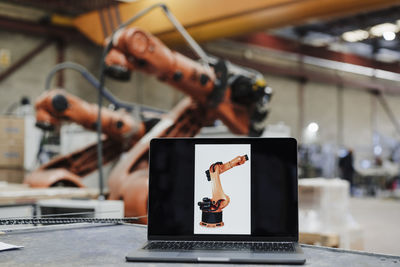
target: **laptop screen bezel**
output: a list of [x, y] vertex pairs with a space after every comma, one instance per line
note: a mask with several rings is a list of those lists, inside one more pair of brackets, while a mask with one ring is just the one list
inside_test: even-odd
[[[292, 222], [295, 229], [296, 229], [294, 233], [288, 233], [287, 235], [277, 236], [265, 236], [243, 235], [208, 235], [204, 234], [198, 235], [194, 234], [190, 235], [181, 235], [177, 236], [165, 235], [150, 235], [150, 229], [148, 229], [147, 234], [148, 240], [166, 240], [189, 241], [258, 241], [281, 242], [298, 242], [299, 236], [298, 225], [298, 178], [297, 167], [296, 169], [296, 177], [295, 182], [296, 190], [294, 190], [296, 196], [293, 197], [296, 199], [297, 206], [295, 217], [297, 220]], [[284, 139], [288, 142], [295, 142], [296, 148], [295, 152], [296, 166], [298, 162], [297, 153], [297, 140], [293, 138], [155, 138], [150, 141], [149, 162], [149, 187], [150, 189], [152, 181], [151, 155], [152, 147], [158, 145], [158, 142], [165, 140], [168, 142], [174, 141], [179, 142], [188, 142], [196, 144], [227, 144], [225, 143], [234, 144], [249, 144], [249, 139], [253, 142], [262, 142], [267, 139]], [[148, 197], [148, 221], [151, 221], [151, 215], [149, 201], [153, 193], [149, 190]]]

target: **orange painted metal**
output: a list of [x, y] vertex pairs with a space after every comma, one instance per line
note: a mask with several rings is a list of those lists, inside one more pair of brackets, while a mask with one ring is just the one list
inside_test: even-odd
[[[212, 106], [209, 102], [209, 98], [218, 83], [214, 68], [210, 66], [205, 66], [171, 50], [155, 37], [137, 28], [121, 30], [113, 41], [114, 46], [105, 59], [108, 66], [117, 65], [122, 66], [130, 70], [136, 70], [148, 73], [173, 86], [191, 97], [183, 99], [173, 110], [163, 116], [160, 121], [135, 144], [119, 161], [110, 173], [108, 184], [110, 194], [108, 199], [124, 200], [126, 216], [135, 217], [147, 214], [148, 181], [148, 154], [150, 139], [158, 137], [191, 137], [196, 135], [204, 125], [210, 125], [217, 119], [221, 119], [229, 128], [234, 133], [245, 135], [249, 133], [251, 115], [255, 109], [255, 104], [245, 104], [233, 101], [231, 88], [224, 89], [221, 101]], [[147, 223], [147, 218], [141, 218], [140, 223]], [[252, 87], [255, 92], [258, 87]]]
[[[213, 163], [206, 172], [207, 178], [212, 184], [212, 198], [203, 198], [203, 201], [198, 203], [202, 212], [202, 220], [200, 223], [201, 226], [214, 228], [215, 227], [220, 227], [224, 226], [224, 222], [222, 220], [222, 213], [223, 209], [227, 207], [230, 202], [229, 196], [224, 193], [221, 183], [220, 178], [220, 174], [224, 173], [234, 167], [244, 164], [248, 159], [248, 155], [238, 156], [230, 161], [225, 163], [219, 162]], [[219, 215], [221, 219], [216, 219]]]
[[206, 223], [201, 221], [200, 224], [202, 226], [210, 228], [220, 227], [224, 226], [224, 222], [214, 223]]
[[[220, 118], [229, 128], [232, 132], [245, 135], [249, 133], [250, 119], [254, 105], [245, 105], [234, 102], [231, 97], [231, 88], [226, 89], [220, 102], [215, 106], [210, 106], [209, 97], [218, 82], [213, 67], [203, 65], [169, 49], [157, 38], [138, 28], [132, 28], [119, 31], [113, 41], [114, 46], [106, 57], [106, 64], [110, 66], [115, 65], [122, 66], [130, 70], [135, 70], [154, 75], [162, 81], [167, 83], [191, 97], [181, 101], [174, 109], [162, 118], [160, 122], [137, 143], [118, 163], [112, 171], [109, 178], [110, 199], [123, 199], [125, 203], [125, 214], [131, 216], [141, 216], [147, 214], [147, 188], [148, 178], [146, 174], [148, 167], [148, 152], [150, 139], [157, 137], [188, 137], [195, 136], [204, 125], [211, 123]], [[147, 223], [147, 219], [143, 218], [140, 222]]]
[[[207, 95], [209, 95], [213, 89], [214, 85], [215, 75], [211, 68], [205, 66], [176, 52], [171, 50], [167, 47], [156, 37], [138, 28], [130, 28], [119, 32], [113, 41], [114, 47], [113, 51], [106, 58], [106, 64], [111, 65], [115, 64], [120, 65], [126, 62], [125, 67], [131, 70], [137, 70], [154, 75], [159, 79], [168, 84], [189, 95], [201, 103], [205, 103]], [[207, 77], [203, 85], [200, 80], [202, 76]]]
[[68, 168], [62, 167], [60, 168], [49, 169], [47, 170], [43, 169], [37, 170], [33, 172], [25, 177], [24, 183], [36, 188], [46, 188], [59, 185], [68, 186], [80, 187], [84, 187], [84, 186], [81, 180], [81, 177], [69, 171]]
[[[67, 186], [84, 187], [80, 180], [97, 169], [97, 143], [93, 143], [79, 150], [66, 155], [58, 156], [34, 171], [26, 175], [24, 179], [24, 183], [32, 187], [51, 187], [59, 184], [63, 184]], [[103, 142], [103, 164], [106, 164], [118, 158], [126, 149], [123, 143], [110, 139], [105, 139]]]
[[211, 200], [213, 204], [220, 202], [220, 204], [217, 209], [211, 211], [214, 212], [220, 212], [229, 204], [230, 200], [229, 196], [226, 195], [223, 190], [220, 179], [220, 174], [224, 173], [232, 168], [244, 164], [248, 158], [245, 156], [238, 156], [232, 160], [223, 164], [212, 164], [209, 169], [212, 186], [212, 196]]
[[[86, 176], [97, 169], [97, 143], [94, 143], [72, 153], [54, 158], [48, 163], [43, 165], [33, 172], [25, 176], [24, 183], [28, 184], [32, 187], [50, 187], [59, 184], [64, 184], [70, 186], [82, 187], [83, 185], [80, 179]], [[75, 122], [89, 129], [95, 130], [97, 121], [98, 111], [97, 105], [88, 103], [75, 96], [68, 94], [64, 90], [57, 90], [45, 91], [38, 99], [35, 104], [37, 125], [54, 128], [59, 126], [63, 120]], [[103, 164], [106, 164], [116, 159], [125, 151], [131, 148], [145, 133], [145, 127], [142, 122], [138, 123], [132, 117], [125, 113], [102, 108], [102, 127], [103, 131], [107, 137], [103, 139]]]
[[247, 160], [246, 156], [238, 156], [236, 157], [230, 161], [225, 163], [221, 165], [219, 165], [215, 168], [219, 168], [219, 174], [221, 174], [234, 167], [244, 164]]
[[[249, 70], [235, 73], [230, 76], [235, 82], [238, 77], [246, 80], [244, 89], [242, 83], [236, 84], [236, 97], [230, 85], [220, 86], [222, 78], [217, 76], [217, 66], [205, 66], [171, 50], [155, 37], [137, 28], [121, 30], [113, 41], [114, 46], [105, 59], [108, 66], [117, 65], [124, 67], [130, 70], [136, 70], [148, 73], [173, 86], [189, 96], [181, 101], [177, 106], [168, 113], [163, 115], [158, 123], [145, 134], [142, 126], [134, 132], [135, 142], [130, 143], [130, 148], [111, 171], [108, 182], [109, 188], [109, 199], [124, 200], [125, 206], [125, 215], [131, 217], [147, 215], [148, 181], [148, 154], [150, 139], [158, 137], [191, 137], [196, 135], [204, 125], [210, 125], [219, 118], [233, 133], [245, 135], [249, 134], [254, 113], [263, 119], [268, 115], [262, 100], [267, 93], [265, 81], [247, 77], [243, 73], [249, 74]], [[71, 105], [75, 112], [59, 114], [57, 110], [49, 110], [50, 102], [44, 99], [45, 104], [37, 104], [36, 108], [47, 111], [40, 111], [38, 119], [51, 124], [63, 119], [72, 120], [93, 129], [91, 126], [94, 121], [94, 107], [86, 108], [87, 104], [68, 98], [75, 105]], [[111, 130], [106, 132], [110, 137], [104, 143], [104, 156], [111, 152], [120, 153], [114, 143], [126, 134], [116, 134]], [[73, 168], [76, 161], [73, 156], [67, 156], [53, 161], [42, 169], [50, 169], [68, 162], [64, 166], [68, 169]], [[76, 158], [84, 158], [86, 153], [94, 153], [94, 146], [87, 148], [89, 152], [80, 151]], [[109, 114], [105, 112], [105, 120], [112, 122], [115, 114]], [[212, 98], [217, 88], [220, 95], [216, 101]], [[113, 125], [102, 120], [104, 130]], [[141, 218], [140, 223], [147, 223], [147, 218]], [[237, 164], [241, 162], [236, 159], [230, 164]], [[240, 94], [243, 90], [247, 91], [244, 97]], [[243, 101], [247, 97], [249, 102]], [[117, 137], [112, 140], [111, 136]]]
[[[136, 28], [129, 28], [119, 32], [113, 41], [114, 47], [106, 57], [106, 64], [110, 66], [115, 65], [122, 66], [130, 70], [136, 70], [155, 75], [158, 79], [171, 85], [177, 89], [192, 97], [196, 101], [207, 106], [208, 97], [213, 90], [216, 80], [213, 67], [206, 66], [186, 57], [179, 53], [172, 51], [162, 43], [159, 39], [140, 29]], [[252, 110], [251, 106], [238, 105], [230, 100], [231, 96], [231, 91], [229, 87], [225, 92], [221, 103], [216, 108], [211, 108], [218, 118], [222, 120], [234, 134], [249, 134], [249, 121]]]
[[[154, 127], [134, 146], [130, 149], [111, 171], [108, 184], [110, 192], [109, 199], [116, 200], [123, 199], [125, 204], [125, 215], [133, 217], [147, 215], [148, 179], [148, 155], [150, 140], [157, 137], [191, 137], [196, 135], [204, 125], [209, 123], [215, 120], [215, 116], [202, 106], [194, 102], [189, 98], [185, 98], [172, 110], [163, 116], [159, 123]], [[138, 222], [143, 223], [147, 223], [147, 218], [143, 218]]]
[[[209, 41], [214, 39], [235, 36], [253, 32], [293, 25], [303, 24], [307, 22], [351, 15], [357, 13], [386, 8], [398, 4], [398, 0], [278, 0], [222, 0], [218, 1], [212, 0], [165, 0], [163, 1], [194, 39], [199, 42]], [[118, 25], [144, 9], [160, 2], [159, 0], [148, 0], [144, 1], [135, 1], [128, 3], [121, 3], [117, 5], [83, 14], [73, 20], [75, 27], [96, 44], [103, 45], [104, 40], [116, 29]], [[160, 10], [154, 10], [147, 16], [135, 22], [131, 27], [143, 27], [169, 45], [183, 45], [183, 40]]]
[[[77, 97], [67, 93], [65, 90], [55, 89], [54, 90], [46, 91], [38, 98], [35, 104], [37, 125], [50, 126], [56, 127], [55, 126], [60, 125], [61, 121], [68, 121], [77, 123], [90, 130], [96, 130], [96, 126], [98, 114], [98, 106], [95, 104], [91, 104], [84, 101]], [[102, 108], [102, 112], [101, 121], [103, 133], [111, 139], [116, 140], [120, 142], [129, 140], [129, 142], [135, 142], [145, 134], [145, 127], [142, 122], [138, 123], [128, 114], [122, 111], [120, 112], [114, 111], [106, 108]], [[129, 147], [132, 144], [128, 143]]]

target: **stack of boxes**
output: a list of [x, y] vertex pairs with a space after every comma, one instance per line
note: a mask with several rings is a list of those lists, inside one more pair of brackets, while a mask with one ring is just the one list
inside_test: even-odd
[[24, 118], [13, 117], [9, 116], [0, 116], [0, 181], [5, 181], [11, 183], [22, 183], [24, 176], [24, 158], [25, 136], [25, 123]]
[[339, 235], [339, 247], [346, 249], [363, 250], [363, 230], [359, 224], [354, 220], [350, 212], [349, 201], [349, 182], [338, 178], [331, 179], [321, 178], [309, 178], [307, 179], [299, 179], [299, 232], [304, 233], [334, 235]]

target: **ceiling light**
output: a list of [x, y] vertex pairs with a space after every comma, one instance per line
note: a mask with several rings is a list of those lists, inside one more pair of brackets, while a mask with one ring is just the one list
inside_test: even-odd
[[359, 29], [360, 30], [356, 30], [343, 33], [342, 36], [343, 39], [348, 42], [356, 42], [364, 40], [368, 38], [369, 37], [369, 33], [367, 31]]
[[378, 145], [376, 145], [375, 147], [374, 145], [373, 152], [374, 150], [374, 155], [380, 155], [382, 152], [382, 147]]
[[311, 132], [312, 133], [316, 133], [318, 131], [319, 127], [317, 123], [313, 122], [311, 123], [307, 126], [307, 130]]
[[395, 33], [399, 31], [399, 29], [397, 26], [397, 25], [390, 23], [382, 23], [384, 24], [379, 24], [374, 26], [370, 28], [370, 33], [375, 36], [379, 36], [378, 37], [382, 36], [384, 32], [391, 32]]
[[383, 36], [382, 34], [383, 38], [387, 41], [391, 41], [395, 39], [396, 35], [394, 32], [390, 31], [383, 32]]

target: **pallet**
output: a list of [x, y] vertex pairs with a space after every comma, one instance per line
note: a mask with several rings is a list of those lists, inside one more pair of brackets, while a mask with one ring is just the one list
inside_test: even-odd
[[13, 184], [4, 182], [0, 182], [0, 205], [5, 205], [25, 203], [34, 203], [38, 200], [44, 199], [65, 198], [87, 198], [94, 199], [98, 197], [99, 193], [99, 189], [83, 188], [64, 187], [44, 188], [31, 188], [26, 185], [22, 184]]
[[332, 234], [312, 233], [299, 233], [299, 242], [304, 244], [315, 245], [338, 248], [339, 246], [340, 239], [338, 234]]

